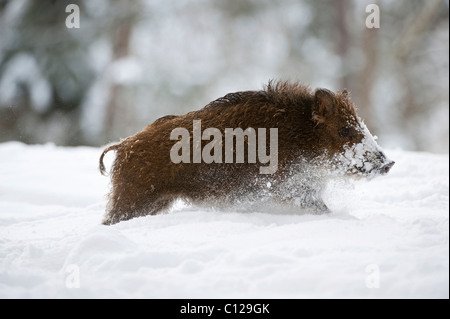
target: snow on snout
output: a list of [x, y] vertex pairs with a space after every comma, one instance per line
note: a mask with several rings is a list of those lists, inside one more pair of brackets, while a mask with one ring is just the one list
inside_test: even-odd
[[391, 161], [384, 155], [384, 153], [362, 120], [360, 120], [360, 126], [358, 129], [363, 133], [363, 137], [360, 143], [350, 145], [348, 144], [344, 146], [344, 152], [336, 156], [336, 160], [340, 164], [339, 167], [345, 172], [359, 175], [367, 177], [374, 177], [381, 174], [380, 169]]

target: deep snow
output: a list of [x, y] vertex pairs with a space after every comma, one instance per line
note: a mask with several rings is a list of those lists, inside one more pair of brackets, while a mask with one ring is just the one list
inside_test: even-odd
[[355, 182], [354, 186], [334, 184], [327, 188], [325, 201], [334, 212], [327, 215], [312, 215], [269, 207], [248, 212], [218, 211], [211, 209], [188, 207], [179, 201], [168, 214], [138, 218], [111, 226], [101, 226], [110, 180], [100, 175], [97, 165], [101, 149], [84, 147], [70, 148], [47, 145], [28, 146], [14, 142], [0, 144], [0, 297], [59, 298], [86, 297], [209, 298], [291, 298], [334, 297], [379, 298], [384, 297], [449, 298], [449, 156], [407, 152], [398, 150], [385, 152], [396, 164], [388, 175], [373, 180]]

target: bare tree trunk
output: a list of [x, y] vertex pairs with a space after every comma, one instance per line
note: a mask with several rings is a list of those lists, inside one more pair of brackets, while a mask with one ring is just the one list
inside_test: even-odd
[[350, 43], [350, 38], [347, 26], [347, 22], [346, 19], [349, 8], [347, 0], [338, 0], [334, 1], [336, 9], [337, 15], [336, 19], [337, 31], [337, 52], [340, 57], [342, 62], [341, 75], [341, 88], [349, 88], [350, 81], [348, 71], [348, 50]]
[[376, 73], [378, 61], [378, 34], [379, 30], [375, 28], [364, 28], [362, 32], [361, 48], [365, 59], [365, 65], [360, 71], [357, 77], [358, 82], [357, 85], [357, 92], [355, 100], [359, 108], [359, 113], [367, 125], [376, 132], [378, 128], [374, 126], [377, 121], [372, 121], [373, 113], [372, 109], [374, 108], [371, 98], [372, 92], [376, 78]]
[[[112, 83], [110, 87], [104, 129], [105, 136], [115, 139], [123, 133], [122, 128], [128, 124], [126, 120], [130, 116], [127, 116], [127, 109], [126, 100], [124, 97], [126, 89], [121, 85], [117, 83]], [[121, 23], [114, 32], [112, 41], [113, 43], [113, 61], [112, 63], [125, 57], [129, 54], [129, 47], [132, 30], [132, 22], [130, 18]]]

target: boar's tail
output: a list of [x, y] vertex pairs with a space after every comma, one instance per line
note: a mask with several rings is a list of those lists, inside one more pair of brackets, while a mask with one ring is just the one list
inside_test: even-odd
[[116, 144], [111, 146], [110, 146], [105, 149], [101, 155], [99, 161], [99, 168], [102, 175], [107, 176], [104, 163], [103, 164], [103, 159], [106, 154], [110, 151], [112, 150], [116, 150], [119, 146], [121, 144]]

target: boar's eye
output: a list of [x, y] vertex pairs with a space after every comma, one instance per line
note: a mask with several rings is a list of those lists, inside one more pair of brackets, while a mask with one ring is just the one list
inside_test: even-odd
[[338, 133], [341, 137], [350, 138], [354, 136], [353, 131], [350, 127], [346, 126], [345, 126], [340, 129], [339, 129]]

